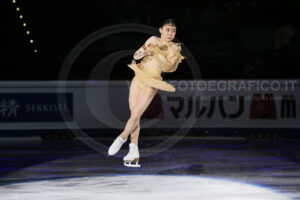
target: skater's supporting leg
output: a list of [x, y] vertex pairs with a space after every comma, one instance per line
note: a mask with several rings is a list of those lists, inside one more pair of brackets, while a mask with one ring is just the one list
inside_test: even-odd
[[[129, 91], [129, 107], [131, 115], [133, 113], [133, 109], [135, 105], [137, 102], [139, 95], [139, 94], [141, 90], [139, 87], [137, 82], [135, 78], [131, 81], [131, 83]], [[127, 126], [128, 128], [128, 124], [130, 119], [128, 120], [126, 125], [124, 130], [121, 134], [121, 136], [122, 138], [127, 140], [128, 135], [126, 131], [125, 130]], [[132, 133], [134, 131], [133, 129]]]
[[[136, 145], [138, 145], [138, 140], [140, 128], [140, 119], [142, 115], [151, 102], [157, 91], [157, 89], [151, 88], [146, 86], [142, 88], [138, 87], [137, 83], [133, 80], [130, 88], [129, 99], [129, 103], [131, 114], [131, 115], [129, 119], [126, 124], [125, 128], [121, 134], [120, 135], [123, 141], [119, 140], [116, 140], [121, 142], [116, 143], [116, 145], [111, 145], [108, 155], [113, 155], [117, 153], [121, 147], [124, 142], [128, 139], [129, 134], [132, 134], [131, 139], [132, 143]], [[112, 147], [117, 146], [114, 148]]]
[[121, 134], [122, 139], [127, 139], [128, 135], [132, 133], [138, 128], [139, 128], [139, 124], [140, 118], [144, 112], [151, 102], [157, 91], [158, 90], [151, 87], [146, 86], [143, 88], [138, 87], [136, 82], [134, 81], [133, 81], [130, 89], [129, 102], [131, 113], [131, 115], [126, 125], [124, 130]]
[[136, 144], [132, 143], [130, 143], [129, 146], [129, 153], [123, 158], [124, 162], [124, 165], [128, 167], [140, 167], [139, 162], [139, 156], [140, 158], [139, 154], [138, 147]]
[[123, 158], [124, 162], [124, 165], [128, 167], [140, 167], [139, 162], [139, 158], [138, 142], [140, 126], [140, 118], [144, 112], [151, 102], [157, 91], [156, 89], [149, 87], [144, 87], [142, 91], [140, 92], [138, 96], [137, 103], [133, 106], [131, 110], [131, 114], [139, 116], [137, 123], [138, 125], [134, 131], [130, 133], [131, 135], [131, 142], [129, 145], [129, 153]]

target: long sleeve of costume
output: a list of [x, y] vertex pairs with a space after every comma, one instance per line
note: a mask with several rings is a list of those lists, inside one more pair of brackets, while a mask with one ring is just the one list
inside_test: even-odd
[[155, 38], [156, 37], [152, 36], [145, 42], [145, 44], [141, 46], [143, 47], [141, 47], [135, 52], [133, 57], [135, 60], [139, 60], [148, 55], [150, 55], [150, 53], [147, 49], [147, 48], [150, 44], [154, 44], [155, 46], [156, 42]]

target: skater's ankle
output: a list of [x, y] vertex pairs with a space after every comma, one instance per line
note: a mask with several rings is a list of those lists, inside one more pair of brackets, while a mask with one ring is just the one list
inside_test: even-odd
[[134, 145], [138, 146], [138, 142], [136, 141], [131, 141], [131, 144], [136, 144]]
[[127, 137], [121, 136], [123, 135], [120, 135], [121, 139], [125, 141], [127, 140]]

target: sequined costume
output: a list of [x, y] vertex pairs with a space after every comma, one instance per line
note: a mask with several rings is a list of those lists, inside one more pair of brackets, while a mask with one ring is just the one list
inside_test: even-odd
[[[176, 90], [172, 85], [164, 81], [161, 76], [161, 72], [173, 72], [177, 69], [178, 65], [184, 58], [180, 53], [181, 49], [180, 44], [171, 42], [165, 42], [160, 38], [153, 36], [151, 36], [141, 48], [136, 51], [134, 55], [134, 59], [132, 63], [128, 65], [135, 73], [135, 77], [134, 75], [133, 81], [137, 81], [139, 86], [143, 88], [145, 85], [166, 91], [173, 92]], [[139, 60], [142, 59], [141, 63], [136, 64], [135, 60]]]

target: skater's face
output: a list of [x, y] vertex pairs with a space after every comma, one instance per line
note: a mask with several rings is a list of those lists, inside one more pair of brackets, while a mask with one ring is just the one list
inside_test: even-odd
[[168, 24], [164, 25], [165, 26], [159, 28], [159, 30], [161, 34], [161, 38], [166, 41], [168, 42], [172, 41], [175, 37], [176, 33], [176, 26], [175, 26], [171, 24]]

